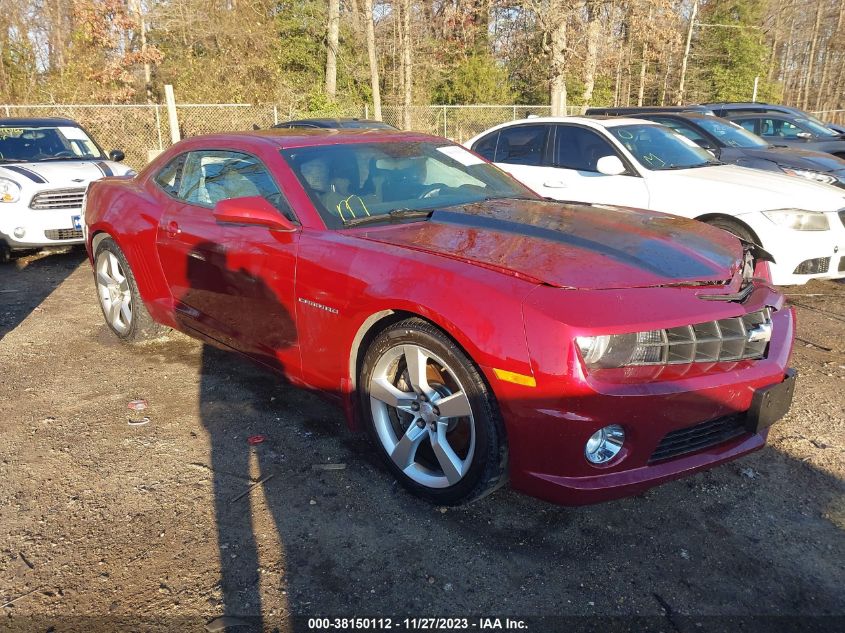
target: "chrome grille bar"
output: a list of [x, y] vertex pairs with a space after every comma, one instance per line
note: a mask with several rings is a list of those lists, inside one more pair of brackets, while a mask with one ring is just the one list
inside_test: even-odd
[[59, 189], [44, 191], [35, 194], [30, 202], [29, 208], [37, 210], [76, 209], [81, 209], [83, 199], [86, 189], [84, 188], [73, 188], [69, 189]]
[[628, 365], [679, 364], [730, 361], [764, 358], [768, 342], [768, 337], [758, 339], [752, 335], [758, 327], [771, 328], [771, 312], [769, 308], [741, 316], [660, 330], [638, 333], [638, 352]]

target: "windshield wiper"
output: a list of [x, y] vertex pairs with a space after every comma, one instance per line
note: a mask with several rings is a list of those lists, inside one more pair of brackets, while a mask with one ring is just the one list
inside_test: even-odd
[[418, 210], [402, 208], [392, 210], [386, 214], [380, 214], [346, 220], [344, 222], [344, 227], [351, 227], [380, 222], [396, 222], [403, 219], [424, 218], [428, 219], [432, 214], [434, 210]]
[[2, 158], [4, 159], [0, 159], [0, 163], [15, 163], [28, 162], [32, 162], [32, 161], [28, 159], [10, 158]]

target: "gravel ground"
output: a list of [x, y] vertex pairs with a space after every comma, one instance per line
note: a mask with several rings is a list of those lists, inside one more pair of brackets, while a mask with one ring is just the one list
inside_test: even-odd
[[[296, 616], [645, 616], [642, 620], [604, 620], [669, 631], [707, 631], [731, 616], [770, 616], [763, 630], [845, 629], [845, 283], [817, 282], [786, 290], [798, 310], [799, 332], [793, 363], [800, 373], [792, 412], [772, 429], [768, 448], [736, 462], [653, 490], [640, 497], [581, 508], [560, 508], [504, 489], [466, 508], [435, 508], [410, 496], [381, 468], [367, 442], [346, 430], [340, 413], [313, 396], [279, 384], [275, 377], [234, 355], [212, 349], [179, 334], [139, 347], [122, 346], [107, 330], [95, 300], [91, 275], [80, 252], [28, 256], [0, 270], [0, 631], [222, 630], [224, 614], [233, 632], [254, 627], [282, 631], [313, 630]], [[551, 618], [529, 628], [538, 632], [597, 620]], [[146, 398], [150, 407], [139, 415], [126, 408], [134, 398]], [[248, 436], [265, 434], [266, 442], [251, 448]], [[136, 426], [127, 421], [147, 415], [149, 423]], [[344, 465], [340, 470], [314, 469], [325, 464]]]

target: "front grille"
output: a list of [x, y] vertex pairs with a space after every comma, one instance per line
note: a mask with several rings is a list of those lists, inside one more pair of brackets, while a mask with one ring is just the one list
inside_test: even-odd
[[34, 195], [29, 205], [31, 209], [37, 209], [41, 210], [52, 209], [80, 209], [86, 189], [84, 188], [75, 188], [71, 189], [59, 189], [40, 192]]
[[670, 432], [662, 440], [648, 462], [651, 463], [677, 457], [717, 445], [747, 433], [745, 426], [745, 419], [743, 415], [732, 415], [719, 418], [693, 426]]
[[83, 231], [75, 229], [53, 229], [51, 230], [45, 230], [45, 235], [47, 239], [56, 240], [83, 239]]
[[629, 365], [680, 364], [699, 362], [709, 362], [732, 361], [764, 358], [772, 327], [770, 309], [765, 309], [741, 316], [662, 330], [655, 330], [638, 334], [637, 353]]
[[845, 255], [843, 255], [840, 259], [838, 268], [838, 272], [845, 272]]
[[830, 263], [830, 257], [820, 258], [807, 260], [798, 265], [792, 274], [814, 274], [825, 273], [828, 271]]

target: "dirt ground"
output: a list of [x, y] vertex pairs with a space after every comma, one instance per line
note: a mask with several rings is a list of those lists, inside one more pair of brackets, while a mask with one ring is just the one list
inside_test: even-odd
[[[574, 630], [575, 624], [614, 622], [626, 630], [707, 631], [731, 621], [725, 616], [769, 616], [759, 630], [845, 631], [845, 283], [815, 282], [786, 290], [798, 310], [799, 328], [793, 363], [800, 373], [792, 412], [773, 428], [767, 448], [744, 459], [626, 500], [579, 508], [556, 507], [505, 489], [459, 510], [433, 507], [408, 495], [381, 467], [367, 441], [346, 430], [341, 413], [311, 395], [279, 384], [275, 377], [238, 358], [178, 334], [138, 348], [121, 345], [107, 330], [96, 302], [90, 271], [79, 251], [32, 255], [0, 268], [0, 605], [0, 631], [166, 631], [249, 630], [244, 624], [280, 631], [317, 630], [299, 616], [380, 616], [398, 621], [407, 616], [550, 616], [530, 621], [530, 631]], [[144, 413], [129, 412], [126, 404], [137, 397], [149, 401]], [[253, 449], [246, 440], [259, 433], [268, 439]], [[344, 464], [340, 470], [315, 470], [323, 464]], [[147, 415], [150, 422], [137, 426], [127, 420]], [[627, 617], [599, 620], [576, 616]]]

